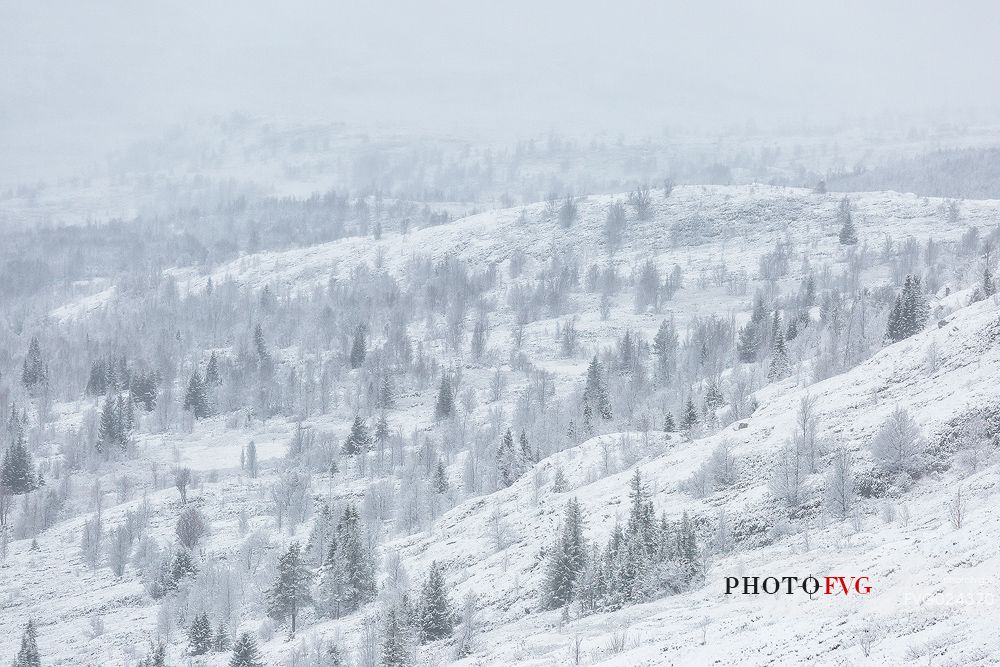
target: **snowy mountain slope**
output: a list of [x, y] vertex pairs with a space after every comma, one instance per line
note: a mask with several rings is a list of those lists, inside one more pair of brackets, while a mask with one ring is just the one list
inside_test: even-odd
[[[548, 545], [567, 497], [579, 497], [586, 513], [588, 539], [601, 541], [626, 511], [623, 490], [635, 460], [654, 493], [655, 506], [673, 517], [685, 510], [709, 518], [723, 507], [736, 523], [753, 517], [768, 527], [776, 517], [758, 480], [748, 473], [735, 490], [696, 501], [678, 488], [721, 439], [729, 440], [744, 467], [766, 466], [790, 430], [795, 408], [803, 392], [818, 397], [820, 434], [827, 442], [843, 442], [862, 457], [880, 419], [898, 404], [912, 411], [931, 435], [945, 432], [948, 421], [992, 397], [1000, 364], [999, 312], [995, 301], [960, 309], [945, 325], [883, 350], [857, 369], [806, 388], [771, 387], [745, 428], [731, 427], [716, 435], [688, 442], [675, 435], [652, 432], [647, 445], [640, 433], [602, 435], [547, 459], [538, 466], [546, 480], [534, 502], [533, 479], [527, 475], [509, 489], [465, 502], [441, 517], [430, 532], [389, 542], [385, 549], [399, 551], [415, 576], [433, 560], [444, 563], [456, 598], [474, 591], [482, 606], [483, 635], [469, 664], [564, 664], [574, 638], [579, 636], [587, 664], [802, 664], [860, 664], [859, 631], [874, 622], [884, 637], [872, 650], [871, 664], [900, 664], [909, 650], [928, 650], [948, 664], [989, 664], [1000, 648], [959, 637], [956, 628], [972, 629], [965, 637], [988, 637], [994, 603], [949, 603], [953, 592], [978, 595], [995, 583], [1000, 564], [992, 544], [1000, 520], [989, 508], [1000, 474], [995, 465], [961, 480], [955, 470], [929, 476], [895, 502], [908, 507], [910, 522], [883, 522], [876, 502], [865, 502], [860, 529], [835, 521], [712, 562], [704, 589], [611, 613], [579, 618], [561, 626], [558, 612], [536, 612], [542, 573], [541, 550]], [[64, 656], [75, 664], [113, 663], [136, 646], [155, 617], [136, 581], [117, 583], [105, 571], [87, 571], [76, 553], [82, 518], [61, 524], [40, 537], [37, 553], [24, 541], [14, 543], [5, 571], [19, 573], [17, 582], [4, 587], [8, 637], [24, 615], [45, 611], [41, 642], [54, 665]], [[857, 599], [722, 595], [725, 575], [765, 576], [842, 574], [871, 576], [875, 594]], [[236, 507], [264, 508], [262, 484], [226, 480], [206, 483], [194, 500], [213, 517], [212, 551], [235, 555], [238, 541]], [[173, 489], [151, 493], [152, 536], [168, 540], [179, 504]], [[970, 506], [967, 523], [958, 531], [949, 526], [944, 509], [952, 490], [961, 482]], [[355, 637], [361, 618], [352, 617], [339, 622], [319, 622], [312, 631]], [[497, 552], [491, 532], [492, 514], [500, 515], [509, 545]], [[552, 494], [550, 481], [556, 466], [563, 468], [570, 485], [567, 493]], [[108, 631], [90, 640], [88, 618], [99, 612]], [[939, 368], [929, 373], [922, 351], [936, 342]], [[113, 526], [134, 502], [107, 510], [105, 520]], [[600, 478], [604, 444], [610, 448], [612, 474]], [[277, 660], [285, 642], [277, 640], [266, 649]], [[625, 634], [625, 653], [608, 648]]]
[[[603, 541], [616, 519], [624, 520], [623, 493], [631, 468], [588, 484], [586, 468], [598, 465], [601, 441], [609, 441], [615, 458], [625, 455], [620, 435], [600, 437], [544, 461], [541, 468], [550, 473], [559, 464], [567, 473], [571, 490], [560, 495], [543, 490], [538, 505], [532, 503], [531, 479], [523, 479], [508, 491], [460, 506], [442, 518], [431, 535], [398, 544], [409, 563], [442, 559], [455, 574], [457, 592], [473, 591], [495, 616], [482, 653], [468, 664], [504, 664], [528, 654], [545, 656], [539, 664], [558, 664], [565, 660], [571, 638], [579, 634], [595, 663], [603, 657], [613, 629], [624, 627], [640, 646], [611, 660], [616, 664], [816, 664], [861, 663], [857, 635], [866, 624], [878, 625], [884, 638], [872, 651], [871, 664], [901, 664], [907, 648], [929, 642], [945, 664], [991, 664], [1000, 649], [1000, 641], [985, 647], [971, 637], [986, 638], [997, 601], [992, 594], [1000, 575], [1000, 558], [992, 547], [1000, 521], [990, 509], [1000, 473], [995, 466], [963, 479], [955, 470], [929, 476], [897, 502], [908, 505], [909, 525], [883, 522], [877, 502], [866, 503], [859, 531], [846, 523], [833, 523], [713, 563], [705, 589], [606, 615], [584, 618], [559, 627], [557, 611], [543, 615], [544, 630], [535, 619], [520, 622], [542, 580], [537, 551], [552, 534], [567, 496], [579, 497], [588, 519], [588, 537]], [[888, 348], [849, 372], [803, 389], [771, 393], [742, 429], [734, 426], [712, 437], [683, 443], [665, 434], [653, 434], [638, 468], [654, 493], [654, 503], [676, 519], [683, 510], [710, 517], [723, 508], [736, 523], [753, 518], [766, 526], [776, 518], [763, 503], [760, 484], [698, 502], [677, 488], [721, 439], [729, 442], [746, 466], [766, 465], [791, 431], [797, 402], [805, 392], [818, 399], [820, 433], [830, 446], [841, 442], [863, 458], [878, 424], [899, 405], [916, 416], [934, 441], [948, 430], [948, 422], [995, 398], [995, 379], [1000, 371], [1000, 312], [995, 301], [964, 308], [944, 326]], [[876, 593], [868, 597], [809, 600], [806, 596], [723, 596], [724, 576], [870, 575]], [[487, 530], [492, 512], [499, 512], [518, 539], [502, 554], [492, 554]], [[962, 485], [970, 507], [968, 523], [957, 531], [948, 524], [946, 506], [956, 485]], [[929, 373], [921, 352], [933, 343], [938, 346], [940, 368]], [[510, 636], [522, 637], [528, 648], [510, 645]], [[965, 642], [956, 636], [956, 627], [968, 628]], [[699, 637], [704, 630], [709, 638], [703, 647]], [[749, 617], [758, 623], [748, 632]]]
[[[838, 521], [811, 526], [808, 532], [785, 536], [765, 483], [775, 455], [790, 435], [796, 407], [805, 392], [818, 398], [820, 434], [830, 447], [843, 443], [862, 458], [877, 426], [897, 405], [911, 410], [934, 441], [968, 408], [991, 401], [1000, 359], [996, 336], [996, 299], [969, 306], [967, 289], [936, 301], [947, 324], [887, 348], [844, 374], [810, 385], [808, 349], [791, 378], [759, 389], [755, 414], [717, 434], [691, 441], [658, 431], [603, 434], [547, 458], [508, 489], [463, 501], [423, 533], [388, 540], [381, 552], [399, 551], [416, 582], [435, 559], [443, 564], [456, 601], [469, 591], [478, 595], [482, 630], [469, 664], [565, 664], [572, 639], [579, 634], [587, 663], [632, 664], [781, 663], [860, 663], [856, 632], [872, 617], [885, 626], [886, 638], [872, 650], [872, 661], [899, 662], [909, 647], [927, 644], [949, 664], [984, 664], [999, 648], [948, 639], [956, 627], [985, 629], [978, 606], [940, 613], [934, 592], [962, 574], [983, 578], [997, 571], [988, 546], [998, 530], [987, 510], [997, 471], [991, 466], [961, 481], [971, 507], [967, 525], [954, 532], [942, 511], [960, 477], [954, 469], [924, 477], [896, 503], [909, 507], [910, 524], [882, 523], [880, 502], [865, 501], [861, 531]], [[587, 515], [587, 538], [603, 544], [616, 519], [626, 516], [626, 483], [637, 465], [653, 491], [657, 510], [676, 518], [685, 510], [704, 520], [706, 532], [722, 507], [754, 548], [717, 558], [702, 589], [618, 611], [560, 622], [558, 612], [537, 613], [543, 559], [567, 498], [578, 496]], [[756, 186], [742, 188], [678, 187], [667, 201], [656, 193], [653, 220], [633, 225], [614, 260], [627, 271], [649, 256], [666, 272], [675, 262], [684, 268], [686, 285], [666, 306], [682, 326], [699, 313], [743, 318], [751, 297], [698, 279], [720, 264], [756, 275], [759, 256], [787, 239], [815, 265], [841, 266], [846, 257], [836, 238], [836, 198], [799, 190]], [[3, 573], [2, 658], [27, 616], [40, 618], [40, 643], [52, 664], [131, 664], [157, 622], [157, 609], [133, 575], [116, 581], [106, 569], [90, 570], [81, 561], [79, 544], [84, 515], [59, 523], [39, 536], [37, 552], [27, 539], [13, 542]], [[230, 280], [247, 289], [310, 290], [366, 261], [404, 277], [414, 256], [459, 257], [476, 265], [501, 264], [520, 250], [536, 270], [558, 252], [576, 252], [587, 263], [604, 261], [603, 223], [610, 197], [594, 197], [582, 202], [579, 220], [568, 230], [543, 219], [543, 204], [528, 208], [528, 223], [519, 222], [520, 209], [488, 213], [382, 240], [347, 239], [306, 249], [250, 256], [210, 272], [214, 284]], [[167, 478], [170, 465], [182, 464], [202, 472], [202, 483], [191, 495], [213, 522], [208, 552], [228, 560], [240, 557], [239, 509], [248, 509], [251, 527], [270, 528], [268, 486], [276, 477], [270, 463], [284, 454], [296, 424], [280, 417], [236, 429], [222, 416], [198, 422], [188, 430], [139, 433], [136, 460], [123, 463], [116, 473], [159, 467], [160, 487], [149, 492], [151, 536], [169, 544], [181, 505]], [[533, 363], [554, 373], [560, 397], [578, 389], [589, 357], [629, 328], [650, 336], [666, 313], [634, 312], [629, 293], [615, 297], [614, 317], [603, 320], [595, 294], [574, 293], [563, 316], [535, 321], [526, 326], [524, 348]], [[941, 201], [874, 192], [852, 199], [862, 241], [877, 248], [883, 234], [954, 241], [971, 225], [995, 221], [997, 202], [964, 202], [961, 221], [949, 221]], [[880, 594], [856, 601], [721, 597], [722, 577], [735, 572], [770, 574], [868, 574]], [[741, 461], [741, 481], [732, 489], [696, 500], [680, 486], [724, 439]], [[402, 398], [393, 418], [420, 435], [434, 432], [430, 391]], [[90, 316], [113, 315], [119, 304], [111, 287], [104, 302], [98, 294], [51, 314], [68, 331]], [[306, 633], [340, 637], [351, 651], [362, 635], [363, 613], [334, 622], [311, 618]], [[317, 479], [313, 490], [341, 500], [362, 498], [369, 480], [343, 471], [336, 479]], [[578, 317], [582, 349], [568, 358], [559, 353], [554, 327], [570, 316]], [[248, 439], [256, 441], [264, 469], [260, 480], [239, 475], [240, 451]], [[344, 436], [351, 422], [350, 404], [305, 423]], [[511, 334], [513, 314], [501, 298], [489, 345], [504, 349]], [[712, 232], [691, 246], [671, 242], [679, 224], [696, 217]], [[58, 403], [56, 428], [78, 427], [93, 403]], [[171, 269], [183, 294], [204, 291], [208, 277], [191, 268]], [[114, 527], [139, 501], [118, 502], [107, 478], [105, 522]], [[290, 536], [277, 535], [258, 587], [266, 586], [278, 545], [308, 537], [307, 525]], [[280, 636], [264, 645], [270, 664], [283, 664], [289, 647]], [[463, 371], [468, 385], [485, 392], [490, 370], [470, 366]], [[558, 466], [565, 472], [571, 491], [553, 495], [550, 484]], [[780, 286], [797, 286], [802, 271], [794, 260]], [[887, 268], [878, 263], [865, 274], [873, 283], [888, 279]], [[491, 406], [481, 404], [471, 414], [475, 422], [488, 422]], [[182, 660], [183, 637], [177, 636], [170, 655]], [[89, 628], [93, 614], [104, 620], [104, 633]], [[205, 664], [225, 664], [225, 655], [198, 658]], [[462, 457], [448, 468], [458, 486]], [[505, 277], [495, 296], [517, 279]], [[924, 605], [905, 597], [916, 589]], [[256, 620], [264, 615], [256, 606], [247, 612]], [[275, 351], [294, 360], [295, 349]], [[444, 661], [447, 648], [432, 647]], [[515, 379], [512, 394], [527, 384]], [[625, 641], [624, 653], [609, 645]]]

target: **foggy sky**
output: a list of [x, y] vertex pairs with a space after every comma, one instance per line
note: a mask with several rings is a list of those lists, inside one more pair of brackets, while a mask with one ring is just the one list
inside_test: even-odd
[[753, 120], [765, 126], [777, 119], [823, 121], [844, 117], [946, 110], [950, 113], [995, 108], [1000, 100], [996, 66], [1000, 59], [1000, 42], [992, 33], [1000, 23], [1000, 3], [851, 0], [844, 2], [676, 2], [504, 1], [322, 2], [318, 0], [181, 2], [0, 0], [0, 146], [33, 144], [89, 128], [88, 137], [231, 111], [305, 121], [344, 121], [445, 131], [532, 131], [552, 127], [574, 130], [656, 131], [675, 122], [717, 126]]

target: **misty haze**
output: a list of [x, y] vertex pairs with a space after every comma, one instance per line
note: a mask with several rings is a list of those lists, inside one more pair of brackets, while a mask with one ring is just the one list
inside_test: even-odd
[[1000, 424], [1000, 87], [1000, 7], [994, 3], [878, 2], [374, 2], [25, 2], [0, 0], [0, 666], [383, 667], [455, 665], [998, 665]]

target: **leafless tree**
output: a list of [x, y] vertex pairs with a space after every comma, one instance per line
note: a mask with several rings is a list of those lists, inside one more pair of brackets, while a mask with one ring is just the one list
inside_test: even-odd
[[953, 528], [960, 529], [963, 524], [968, 511], [968, 506], [967, 502], [963, 497], [960, 485], [948, 504], [948, 518]]
[[187, 500], [187, 490], [189, 485], [192, 481], [192, 472], [190, 468], [184, 467], [178, 467], [174, 469], [174, 484], [180, 495], [182, 504], [186, 504]]
[[871, 444], [871, 450], [886, 471], [890, 473], [906, 472], [912, 474], [921, 468], [924, 442], [920, 427], [904, 408], [897, 407], [882, 425]]
[[851, 454], [845, 448], [840, 448], [834, 452], [832, 464], [826, 475], [825, 494], [826, 505], [829, 512], [834, 516], [841, 519], [846, 519], [851, 513], [854, 505], [856, 494]]
[[208, 522], [204, 514], [197, 508], [192, 506], [184, 509], [179, 516], [175, 529], [176, 534], [181, 545], [189, 550], [193, 550], [200, 540], [207, 535], [209, 528]]

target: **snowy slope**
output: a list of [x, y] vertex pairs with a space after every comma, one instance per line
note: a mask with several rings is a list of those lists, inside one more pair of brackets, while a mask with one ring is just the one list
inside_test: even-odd
[[[949, 421], [993, 399], [1000, 363], [1000, 313], [995, 299], [968, 306], [966, 292], [938, 302], [948, 323], [887, 348], [844, 374], [808, 386], [806, 370], [756, 393], [760, 405], [745, 425], [692, 441], [657, 431], [603, 434], [537, 464], [543, 484], [537, 495], [531, 473], [506, 490], [464, 501], [438, 519], [430, 531], [389, 541], [382, 552], [399, 551], [416, 582], [434, 560], [444, 563], [456, 602], [469, 592], [478, 595], [482, 633], [467, 664], [570, 664], [570, 646], [578, 636], [585, 664], [866, 664], [857, 642], [862, 627], [879, 628], [869, 664], [901, 664], [913, 654], [937, 664], [991, 664], [1000, 658], [1000, 639], [986, 644], [997, 603], [958, 603], [949, 597], [952, 590], [989, 588], [1000, 569], [994, 546], [1000, 528], [991, 497], [1000, 475], [993, 465], [963, 479], [955, 469], [927, 476], [893, 504], [908, 507], [910, 521], [882, 521], [882, 501], [865, 501], [860, 528], [840, 522], [817, 523], [806, 533], [780, 536], [764, 480], [791, 430], [798, 401], [805, 392], [818, 398], [820, 436], [831, 446], [842, 443], [863, 457], [878, 424], [899, 405], [917, 417], [932, 443], [944, 435]], [[561, 622], [558, 612], [537, 612], [543, 549], [549, 544], [567, 498], [577, 495], [586, 513], [588, 539], [602, 542], [626, 509], [625, 487], [637, 464], [653, 490], [656, 509], [676, 518], [684, 510], [711, 522], [722, 508], [736, 524], [764, 526], [757, 547], [738, 551], [712, 562], [704, 589], [622, 610]], [[750, 295], [728, 295], [722, 288], [693, 289], [698, 276], [720, 265], [756, 276], [758, 259], [777, 242], [789, 241], [816, 266], [845, 261], [834, 221], [839, 198], [784, 187], [678, 187], [668, 200], [656, 193], [652, 220], [631, 226], [623, 248], [612, 259], [625, 270], [650, 257], [665, 271], [678, 263], [688, 283], [668, 305], [682, 324], [696, 314], [739, 313], [748, 308]], [[244, 287], [307, 290], [368, 261], [401, 276], [415, 256], [501, 264], [520, 250], [537, 269], [557, 253], [573, 252], [587, 264], [608, 261], [602, 234], [609, 196], [582, 200], [579, 220], [568, 230], [545, 218], [542, 204], [518, 209], [491, 212], [381, 240], [349, 239], [302, 249], [248, 256], [203, 275], [191, 267], [170, 269], [183, 293], [230, 280]], [[78, 542], [85, 515], [58, 524], [40, 535], [36, 552], [27, 540], [15, 542], [0, 574], [0, 659], [7, 659], [26, 617], [40, 618], [40, 643], [48, 664], [131, 664], [156, 624], [157, 609], [134, 577], [116, 581], [106, 567], [92, 572], [81, 561]], [[209, 552], [235, 559], [241, 538], [237, 526], [238, 509], [248, 509], [252, 526], [269, 527], [266, 462], [282, 455], [294, 425], [278, 419], [233, 432], [221, 416], [198, 424], [191, 433], [141, 433], [138, 466], [183, 464], [204, 472], [205, 482], [191, 496], [213, 521]], [[892, 193], [869, 193], [852, 198], [861, 241], [876, 249], [885, 235], [954, 241], [971, 225], [995, 222], [998, 202], [964, 202], [961, 221], [948, 221], [942, 201]], [[525, 347], [534, 362], [556, 374], [563, 395], [578, 385], [589, 355], [628, 327], [651, 334], [664, 314], [634, 313], [624, 294], [610, 322], [598, 319], [596, 297], [580, 293], [567, 310], [580, 316], [584, 352], [568, 360], [558, 357], [553, 320], [536, 321], [527, 328]], [[806, 599], [801, 596], [723, 596], [723, 577], [734, 575], [870, 575], [877, 593], [865, 598]], [[730, 442], [746, 473], [735, 488], [696, 500], [679, 487], [723, 439]], [[175, 490], [151, 491], [151, 536], [169, 543], [180, 504]], [[114, 287], [61, 307], [50, 316], [65, 326], [116, 304]], [[306, 633], [341, 637], [349, 650], [358, 641], [362, 613], [337, 621], [318, 621]], [[426, 395], [401, 401], [398, 419], [419, 432], [432, 428]], [[249, 437], [256, 441], [266, 468], [262, 480], [248, 480], [238, 474], [240, 448]], [[970, 506], [968, 522], [958, 531], [949, 526], [944, 507], [960, 483]], [[711, 231], [695, 243], [674, 243], [678, 229], [696, 219]], [[264, 646], [270, 664], [282, 664], [289, 647], [280, 635]], [[82, 403], [56, 406], [63, 425], [77, 424], [87, 406]], [[502, 306], [491, 344], [506, 346], [510, 313]], [[361, 496], [366, 480], [339, 480], [339, 498]], [[106, 508], [104, 520], [113, 527], [138, 500]], [[345, 432], [350, 421], [334, 414], [309, 425]], [[550, 488], [555, 468], [564, 470], [572, 491], [555, 495]], [[494, 546], [494, 515], [505, 525], [506, 548]], [[469, 384], [484, 388], [488, 374], [469, 369]], [[783, 283], [796, 284], [800, 274], [797, 260]], [[105, 632], [93, 633], [89, 618], [101, 616]], [[170, 653], [180, 661], [183, 639], [177, 635]], [[226, 664], [222, 654], [204, 657], [201, 664]], [[927, 362], [929, 348], [937, 348], [934, 370]], [[475, 417], [486, 421], [489, 408], [482, 406]], [[307, 525], [294, 536], [305, 541]]]

